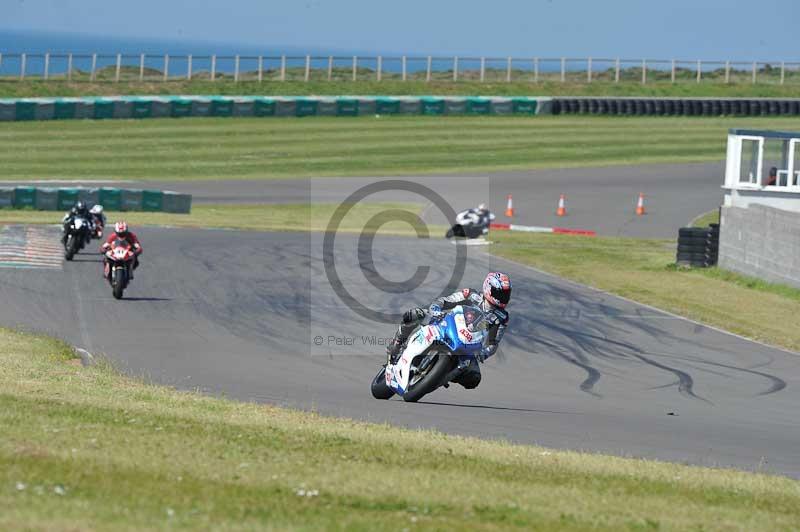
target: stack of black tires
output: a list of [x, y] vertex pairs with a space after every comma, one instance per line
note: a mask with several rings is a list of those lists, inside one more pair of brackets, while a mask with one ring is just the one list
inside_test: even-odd
[[571, 97], [567, 98], [554, 98], [551, 103], [551, 113], [556, 114], [638, 115], [651, 116], [800, 116], [800, 100], [796, 99], [787, 100], [767, 99], [720, 99], [714, 98], [694, 99], [672, 98], [599, 98]]
[[713, 266], [717, 264], [719, 243], [719, 224], [713, 224], [705, 228], [689, 227], [679, 228], [679, 234], [677, 252], [677, 264], [681, 266], [704, 267]]

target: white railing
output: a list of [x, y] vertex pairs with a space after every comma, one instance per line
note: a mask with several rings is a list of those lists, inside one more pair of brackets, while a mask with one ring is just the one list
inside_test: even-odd
[[544, 57], [482, 57], [460, 56], [451, 57], [417, 56], [212, 55], [47, 53], [0, 53], [0, 81], [29, 80], [53, 81], [140, 82], [194, 80], [247, 82], [324, 81], [397, 81], [509, 83], [514, 82], [541, 83], [704, 83], [737, 84], [745, 83], [800, 84], [800, 62], [768, 61], [706, 61], [702, 60]]

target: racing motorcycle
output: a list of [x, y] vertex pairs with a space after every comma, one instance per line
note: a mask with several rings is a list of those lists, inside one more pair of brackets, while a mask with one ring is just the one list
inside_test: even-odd
[[65, 259], [69, 261], [73, 259], [74, 255], [86, 245], [91, 240], [91, 225], [89, 220], [81, 216], [76, 216], [69, 220], [65, 221], [62, 227], [62, 241], [65, 250], [64, 255]]
[[122, 299], [124, 291], [130, 281], [132, 269], [135, 257], [135, 253], [132, 247], [128, 241], [124, 239], [116, 239], [105, 253], [104, 275], [112, 287], [113, 295], [116, 299]]
[[484, 313], [479, 307], [468, 305], [460, 305], [455, 307], [442, 317], [418, 328], [410, 337], [402, 354], [394, 364], [388, 364], [381, 369], [371, 383], [371, 393], [377, 399], [388, 399], [397, 393], [407, 402], [415, 402], [441, 386], [447, 387], [464, 372], [483, 347], [488, 322]]
[[455, 222], [446, 233], [445, 237], [448, 239], [454, 237], [477, 238], [488, 234], [491, 220], [494, 216], [486, 210], [486, 214], [482, 215], [475, 209], [468, 209], [457, 214]]

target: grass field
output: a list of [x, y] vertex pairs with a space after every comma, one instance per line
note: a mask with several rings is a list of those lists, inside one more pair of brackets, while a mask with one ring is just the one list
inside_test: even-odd
[[474, 173], [517, 169], [647, 163], [716, 161], [724, 157], [727, 130], [731, 127], [783, 129], [800, 129], [800, 118], [714, 118], [542, 116], [538, 117], [391, 117], [274, 119], [226, 118], [157, 119], [140, 121], [93, 121], [21, 122], [0, 124], [0, 158], [3, 162], [2, 179], [213, 179], [367, 175], [371, 176], [458, 172]]
[[[305, 204], [236, 205], [214, 205], [202, 204], [193, 206], [191, 214], [182, 214], [106, 211], [109, 224], [118, 219], [124, 219], [133, 226], [154, 225], [177, 227], [207, 227], [263, 231], [326, 231], [329, 222], [339, 204]], [[364, 221], [381, 212], [391, 209], [400, 209], [418, 214], [423, 206], [404, 203], [362, 203], [355, 204], [341, 221], [338, 232], [362, 232]], [[54, 224], [60, 221], [62, 213], [30, 210], [0, 209], [0, 224]], [[391, 222], [377, 228], [380, 234], [416, 235], [415, 228], [402, 222]], [[418, 226], [430, 233], [440, 234], [445, 232], [444, 227]]]
[[197, 79], [191, 81], [99, 83], [31, 80], [20, 82], [15, 79], [0, 82], [0, 98], [9, 97], [162, 94], [291, 95], [446, 95], [549, 96], [650, 96], [693, 97], [777, 97], [792, 98], [797, 96], [800, 85], [794, 84], [760, 83], [754, 85], [748, 82], [726, 85], [720, 81], [695, 83], [693, 78], [674, 85], [668, 82], [640, 84], [640, 73], [635, 81], [623, 81], [619, 84], [604, 82], [585, 83], [549, 81], [537, 83], [525, 82], [490, 82], [460, 81], [434, 80], [429, 83], [422, 81], [328, 81], [244, 82], [235, 83], [229, 78], [213, 82]]
[[120, 376], [104, 363], [84, 369], [64, 343], [0, 329], [0, 490], [0, 529], [73, 530], [213, 529], [460, 530], [647, 530], [694, 529], [793, 530], [800, 526], [800, 483], [786, 478], [542, 449], [355, 422], [272, 407], [215, 399], [153, 386]]
[[788, 316], [800, 314], [800, 289], [765, 282], [715, 268], [699, 269], [682, 269], [675, 266], [676, 244], [674, 240], [656, 240], [602, 237], [590, 238], [550, 235], [496, 233], [492, 235], [493, 244], [491, 251], [499, 255], [587, 285], [595, 287], [754, 339], [800, 352], [800, 329], [785, 320], [764, 320], [764, 316], [777, 315]]

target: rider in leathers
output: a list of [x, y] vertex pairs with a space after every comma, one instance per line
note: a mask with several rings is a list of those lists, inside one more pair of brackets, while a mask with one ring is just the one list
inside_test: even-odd
[[[486, 337], [483, 348], [476, 357], [482, 362], [493, 355], [496, 351], [507, 327], [509, 316], [504, 309], [510, 299], [511, 284], [507, 274], [493, 272], [488, 274], [483, 284], [482, 292], [467, 288], [460, 290], [448, 296], [439, 297], [430, 305], [429, 309], [413, 308], [405, 312], [394, 338], [387, 348], [388, 362], [394, 364], [410, 334], [420, 325], [427, 320], [439, 318], [455, 306], [465, 304], [473, 304], [480, 307], [485, 312], [488, 324]], [[479, 364], [472, 358], [470, 364], [462, 374], [454, 381], [469, 389], [477, 387], [481, 379]]]

